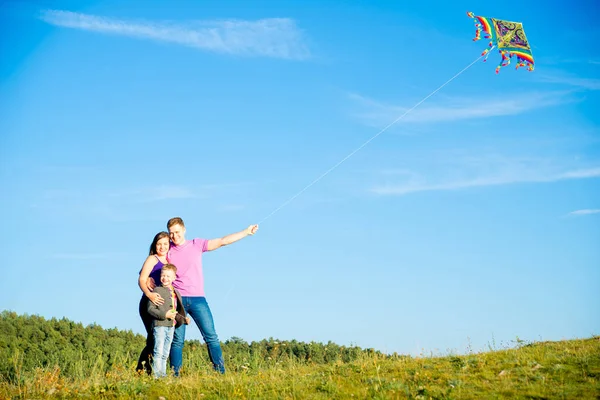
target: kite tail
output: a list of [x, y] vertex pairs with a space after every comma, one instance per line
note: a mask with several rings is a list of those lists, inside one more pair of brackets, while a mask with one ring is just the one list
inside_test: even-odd
[[497, 67], [495, 72], [498, 74], [501, 68], [509, 65], [511, 61], [512, 55], [510, 52], [506, 51], [500, 51], [501, 56], [502, 58], [499, 65]]
[[483, 61], [486, 62], [490, 52], [495, 46], [494, 41], [490, 32], [488, 30], [490, 29], [483, 24], [487, 24], [486, 20], [476, 16], [473, 12], [467, 12], [467, 15], [474, 20], [476, 31], [475, 38], [473, 38], [473, 41], [477, 41], [481, 39], [482, 32], [484, 32], [483, 38], [491, 40], [488, 44], [489, 48], [484, 50], [481, 54], [481, 56], [485, 56]]
[[473, 41], [477, 41], [481, 39], [482, 26], [473, 12], [467, 12], [467, 15], [474, 20], [476, 29], [475, 38], [474, 36]]
[[529, 61], [530, 60], [525, 60], [521, 58], [519, 58], [519, 62], [517, 64], [515, 69], [517, 69], [521, 67], [527, 67], [527, 70], [531, 72], [532, 71], [534, 70], [534, 64]]
[[494, 46], [490, 41], [489, 47], [490, 45], [490, 48], [483, 51], [481, 55], [481, 56], [485, 56], [483, 60], [483, 62], [486, 62], [490, 52], [495, 48], [495, 44]]
[[518, 51], [513, 54], [517, 57], [518, 61], [516, 68], [517, 69], [520, 67], [527, 67], [527, 70], [531, 72], [532, 71], [534, 70], [534, 63], [533, 58], [530, 53], [522, 52]]

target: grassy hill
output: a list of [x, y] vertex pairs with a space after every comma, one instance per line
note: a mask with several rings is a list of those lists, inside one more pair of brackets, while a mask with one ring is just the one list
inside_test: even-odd
[[46, 320], [37, 316], [21, 316], [4, 310], [0, 315], [0, 399], [92, 398], [119, 399], [133, 398], [148, 399], [219, 399], [228, 398], [251, 399], [412, 399], [600, 399], [600, 337], [556, 342], [522, 343], [516, 348], [457, 356], [431, 357], [415, 357], [383, 354], [374, 350], [328, 344], [270, 340], [248, 343], [234, 337], [222, 344], [228, 370], [224, 376], [211, 371], [204, 345], [196, 341], [186, 342], [184, 369], [180, 378], [155, 379], [135, 373], [135, 366], [144, 338], [129, 331], [105, 330], [96, 325], [83, 326], [64, 319]]

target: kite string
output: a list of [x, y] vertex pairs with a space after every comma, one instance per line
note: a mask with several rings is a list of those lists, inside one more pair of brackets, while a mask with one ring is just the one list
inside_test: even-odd
[[350, 153], [341, 160], [318, 177], [293, 196], [287, 200], [260, 221], [258, 224], [262, 223], [284, 207], [291, 202], [305, 191], [315, 184], [360, 150], [392, 126], [399, 121], [416, 108], [459, 76], [483, 57], [484, 56], [480, 56], [448, 80], [401, 115], [382, 129], [376, 134], [363, 143], [363, 144]]

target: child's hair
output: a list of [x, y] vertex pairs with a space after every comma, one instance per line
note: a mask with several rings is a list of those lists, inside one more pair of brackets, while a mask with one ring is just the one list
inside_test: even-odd
[[172, 264], [168, 263], [162, 267], [161, 272], [164, 271], [173, 271], [176, 275], [177, 270], [176, 266]]
[[171, 218], [167, 223], [167, 227], [168, 229], [174, 225], [178, 224], [182, 226], [183, 227], [185, 227], [183, 220], [179, 217], [173, 217], [175, 218]]

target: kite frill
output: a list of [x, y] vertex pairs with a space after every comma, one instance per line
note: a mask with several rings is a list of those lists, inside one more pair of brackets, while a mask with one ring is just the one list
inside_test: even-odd
[[467, 15], [474, 20], [475, 25], [476, 29], [475, 38], [474, 36], [473, 41], [477, 41], [481, 39], [481, 32], [483, 31], [481, 22], [480, 21], [477, 16], [475, 16], [473, 12], [467, 12]]
[[482, 32], [484, 32], [484, 38], [490, 39], [489, 45], [488, 43], [489, 48], [484, 50], [480, 56], [486, 56], [484, 60], [485, 62], [490, 51], [494, 48], [494, 40], [490, 29], [489, 22], [484, 19], [486, 18], [475, 16], [473, 12], [467, 12], [468, 16], [473, 19], [476, 29], [475, 36], [472, 41], [477, 41], [481, 39]]
[[501, 50], [500, 52], [501, 56], [501, 60], [495, 71], [497, 75], [499, 73], [501, 68], [509, 65], [511, 60], [512, 55], [509, 52]]
[[531, 52], [520, 49], [515, 49], [511, 51], [510, 56], [516, 56], [518, 61], [515, 69], [522, 67], [526, 67], [529, 72], [534, 71], [534, 60]]
[[515, 69], [519, 69], [521, 67], [527, 67], [527, 70], [531, 72], [534, 70], [534, 64], [531, 55], [527, 54], [520, 54], [513, 51], [501, 50], [500, 53], [502, 58], [500, 62], [495, 71], [497, 75], [501, 68], [509, 65], [513, 56], [516, 56], [518, 61]]
[[517, 69], [521, 67], [526, 67], [529, 72], [530, 70], [530, 72], [534, 70], [534, 63], [531, 62], [520, 57], [517, 58], [519, 58], [519, 62], [517, 63], [516, 68]]
[[495, 47], [491, 41], [490, 40], [489, 47], [489, 48], [484, 50], [481, 54], [481, 56], [485, 56], [483, 60], [484, 62], [488, 60], [487, 59], [491, 50]]

